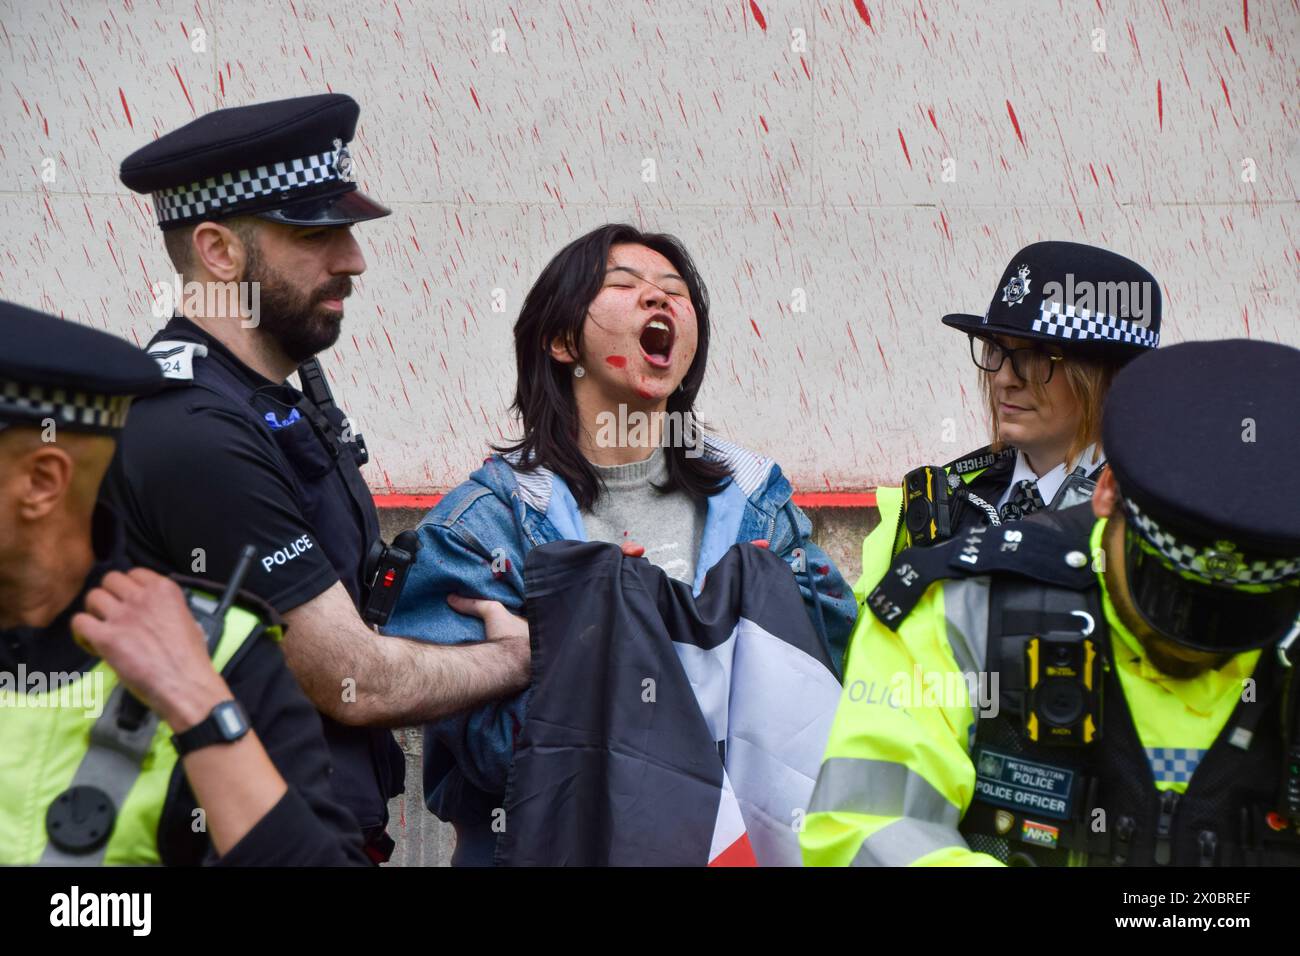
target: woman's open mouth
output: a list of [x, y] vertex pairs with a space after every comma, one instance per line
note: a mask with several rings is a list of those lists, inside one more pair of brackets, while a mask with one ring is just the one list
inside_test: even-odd
[[643, 328], [639, 338], [640, 349], [647, 363], [654, 367], [664, 369], [669, 368], [675, 335], [671, 319], [663, 312], [653, 314]]

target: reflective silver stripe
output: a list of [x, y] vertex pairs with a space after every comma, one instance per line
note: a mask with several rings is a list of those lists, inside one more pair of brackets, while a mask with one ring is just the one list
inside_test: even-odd
[[[989, 600], [990, 582], [987, 576], [942, 581], [942, 589], [947, 637], [960, 672], [974, 676], [972, 687], [979, 687], [978, 675], [986, 668], [989, 613]], [[973, 749], [979, 715], [980, 703], [973, 694], [970, 701], [972, 718], [967, 741], [968, 752]]]
[[989, 607], [989, 578], [982, 577], [943, 581], [942, 586], [943, 603], [949, 643], [958, 667], [963, 673], [976, 674], [983, 670], [987, 659], [987, 638]]
[[819, 773], [808, 812], [848, 812], [890, 817], [907, 817], [943, 824], [955, 829], [960, 819], [960, 811], [923, 777], [900, 763], [854, 758], [835, 757], [824, 760]]
[[932, 852], [950, 847], [968, 848], [966, 842], [954, 827], [907, 818], [903, 818], [885, 826], [868, 837], [862, 844], [850, 865], [857, 867], [880, 866], [905, 866]]
[[[71, 781], [70, 788], [85, 785], [95, 786], [106, 794], [119, 815], [131, 789], [140, 775], [142, 762], [151, 750], [159, 719], [153, 711], [148, 711], [140, 726], [134, 732], [118, 727], [117, 718], [126, 691], [120, 683], [112, 692], [104, 709], [91, 729], [89, 746]], [[107, 838], [98, 849], [84, 854], [67, 853], [48, 841], [39, 863], [43, 866], [98, 866], [103, 864], [109, 842]]]

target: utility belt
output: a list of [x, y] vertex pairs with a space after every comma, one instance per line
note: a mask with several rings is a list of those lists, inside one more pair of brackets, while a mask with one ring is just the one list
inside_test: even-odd
[[988, 853], [1011, 865], [1225, 865], [1300, 864], [1300, 718], [1291, 660], [1267, 648], [1255, 671], [1256, 699], [1238, 703], [1219, 738], [1195, 765], [1185, 792], [1155, 789], [1148, 762], [1109, 659], [1110, 641], [1097, 587], [1081, 591], [1000, 575], [990, 584], [987, 674], [998, 674], [997, 713], [978, 719], [971, 758], [976, 770], [975, 793], [960, 828], [974, 851]]

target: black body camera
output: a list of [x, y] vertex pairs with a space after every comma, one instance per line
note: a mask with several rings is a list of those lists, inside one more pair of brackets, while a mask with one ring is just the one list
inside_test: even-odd
[[374, 542], [367, 558], [365, 579], [367, 586], [362, 612], [363, 619], [368, 625], [383, 626], [387, 623], [400, 595], [410, 568], [420, 548], [419, 536], [413, 531], [408, 530], [399, 533], [390, 547], [381, 540]]
[[1054, 745], [1076, 746], [1094, 743], [1101, 736], [1103, 661], [1095, 643], [1090, 638], [1073, 635], [1054, 636], [1031, 637], [1024, 646], [1026, 685], [1023, 720], [1026, 734], [1032, 741]]
[[926, 465], [908, 472], [904, 479], [904, 523], [911, 546], [928, 546], [951, 537], [952, 530], [950, 494], [946, 470], [942, 466]]

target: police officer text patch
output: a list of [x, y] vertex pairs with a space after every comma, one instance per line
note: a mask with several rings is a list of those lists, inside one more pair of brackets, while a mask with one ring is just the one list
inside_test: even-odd
[[1024, 759], [1020, 756], [1007, 754], [984, 747], [976, 749], [974, 757], [976, 772], [975, 797], [980, 800], [1019, 811], [1062, 819], [1070, 819], [1074, 778], [1074, 771]]

